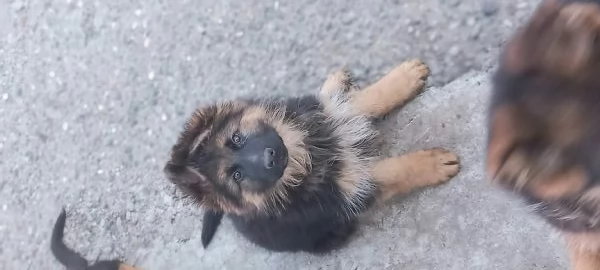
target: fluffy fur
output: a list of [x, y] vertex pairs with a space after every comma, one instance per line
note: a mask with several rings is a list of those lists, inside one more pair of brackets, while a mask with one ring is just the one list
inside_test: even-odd
[[598, 117], [600, 113], [600, 44], [597, 39], [600, 29], [600, 9], [596, 1], [546, 1], [541, 5], [527, 24], [511, 38], [501, 59], [501, 64], [494, 79], [494, 89], [490, 110], [490, 132], [487, 162], [487, 169], [491, 178], [501, 186], [520, 195], [534, 208], [536, 212], [568, 237], [575, 269], [600, 269], [600, 208], [600, 124]]
[[[450, 152], [439, 149], [424, 151], [391, 162], [404, 170], [395, 170], [388, 167], [377, 169], [380, 139], [372, 121], [415, 96], [423, 87], [429, 69], [418, 60], [404, 63], [367, 89], [359, 90], [353, 83], [347, 72], [339, 72], [329, 77], [318, 95], [284, 98], [238, 99], [200, 108], [192, 115], [171, 152], [171, 158], [165, 167], [166, 177], [206, 210], [205, 224], [212, 224], [210, 229], [203, 230], [203, 243], [208, 244], [218, 225], [219, 215], [228, 215], [237, 230], [254, 243], [273, 251], [304, 251], [322, 253], [340, 247], [356, 229], [359, 216], [371, 207], [379, 199], [406, 192], [414, 188], [436, 184], [448, 180], [458, 172], [458, 158]], [[272, 127], [282, 139], [289, 154], [289, 162], [281, 178], [267, 190], [262, 192], [250, 192], [243, 182], [237, 183], [226, 174], [231, 160], [227, 141], [232, 133], [253, 134], [261, 124]]]

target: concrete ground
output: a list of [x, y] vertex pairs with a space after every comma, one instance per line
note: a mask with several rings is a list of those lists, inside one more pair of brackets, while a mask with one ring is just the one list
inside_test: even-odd
[[[63, 269], [51, 256], [47, 245], [51, 228], [63, 204], [69, 211], [66, 241], [89, 258], [120, 256], [146, 269], [562, 269], [568, 264], [560, 239], [547, 226], [516, 201], [489, 185], [483, 178], [482, 165], [485, 135], [485, 110], [489, 89], [488, 78], [500, 45], [517, 25], [528, 16], [538, 1], [463, 0], [313, 1], [166, 1], [0, 0], [0, 207], [0, 269]], [[181, 200], [160, 171], [184, 120], [196, 106], [241, 95], [299, 94], [316, 92], [326, 75], [345, 64], [365, 83], [372, 81], [404, 59], [422, 57], [434, 70], [426, 93], [381, 124], [389, 143], [390, 155], [437, 145], [455, 150], [462, 157], [463, 171], [447, 185], [418, 192], [376, 211], [346, 249], [321, 257], [298, 254], [269, 253], [252, 245], [240, 237], [226, 220], [207, 251], [200, 246], [201, 211]]]

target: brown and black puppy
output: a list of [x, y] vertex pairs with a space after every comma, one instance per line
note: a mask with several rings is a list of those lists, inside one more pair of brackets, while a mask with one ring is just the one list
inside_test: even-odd
[[137, 269], [124, 263], [119, 260], [100, 260], [91, 265], [88, 265], [88, 261], [79, 254], [66, 246], [63, 239], [64, 235], [64, 229], [66, 221], [66, 211], [63, 209], [57, 219], [52, 232], [51, 243], [51, 250], [56, 259], [69, 270], [135, 270]]
[[444, 149], [429, 149], [389, 158], [380, 158], [378, 133], [373, 124], [373, 120], [387, 114], [418, 94], [424, 87], [429, 68], [418, 59], [402, 63], [381, 79], [364, 89], [357, 89], [347, 72], [337, 72], [327, 79], [318, 95], [285, 98], [237, 99], [200, 108], [192, 115], [172, 150], [171, 157], [165, 167], [165, 172], [170, 180], [206, 210], [202, 238], [204, 246], [208, 245], [224, 214], [229, 216], [238, 231], [255, 244], [273, 251], [304, 251], [317, 253], [326, 252], [341, 246], [356, 228], [359, 216], [378, 201], [384, 201], [396, 195], [406, 193], [414, 189], [438, 184], [448, 180], [459, 172], [459, 161], [456, 155]]
[[573, 267], [577, 269], [600, 269], [600, 38], [600, 7], [597, 1], [567, 1], [563, 2], [545, 1], [535, 12], [529, 22], [510, 39], [502, 56], [500, 66], [494, 78], [494, 86], [489, 118], [490, 131], [487, 158], [487, 171], [494, 182], [522, 196], [543, 217], [567, 236]]

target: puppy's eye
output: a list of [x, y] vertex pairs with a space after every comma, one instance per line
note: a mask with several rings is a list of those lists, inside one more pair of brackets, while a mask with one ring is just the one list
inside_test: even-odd
[[236, 144], [240, 144], [242, 140], [241, 136], [237, 133], [236, 133], [234, 134], [233, 134], [231, 138], [232, 142]]
[[243, 176], [241, 172], [236, 170], [236, 171], [233, 172], [232, 177], [235, 181], [239, 182], [241, 181]]

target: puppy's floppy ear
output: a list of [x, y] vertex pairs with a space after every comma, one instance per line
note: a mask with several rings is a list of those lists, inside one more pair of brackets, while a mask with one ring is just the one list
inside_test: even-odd
[[224, 213], [220, 211], [215, 211], [207, 209], [205, 213], [204, 213], [201, 237], [202, 244], [205, 249], [210, 243], [215, 235], [216, 231], [220, 224]]
[[189, 191], [193, 192], [195, 196], [201, 195], [203, 186], [202, 184], [206, 182], [206, 177], [188, 167], [188, 160], [190, 153], [197, 146], [193, 146], [199, 137], [206, 136], [210, 131], [213, 123], [217, 114], [217, 107], [213, 105], [208, 107], [196, 110], [187, 122], [176, 143], [171, 150], [170, 158], [165, 166], [163, 170], [168, 180], [177, 185], [185, 187]]
[[198, 172], [191, 170], [188, 166], [176, 164], [169, 162], [164, 168], [163, 170], [167, 178], [172, 182], [176, 184], [180, 184], [188, 186], [193, 185], [201, 184], [206, 182], [206, 177]]
[[552, 40], [548, 40], [548, 32], [555, 18], [559, 15], [561, 4], [555, 0], [546, 0], [541, 3], [534, 12], [527, 23], [513, 35], [505, 46], [501, 61], [508, 70], [513, 73], [517, 73], [526, 72], [537, 65], [537, 61], [540, 56], [540, 44], [548, 45]]
[[167, 178], [167, 179], [176, 184], [187, 184], [191, 183], [196, 182], [193, 176], [194, 175], [189, 175], [188, 169], [186, 165], [175, 164], [171, 162], [167, 163], [163, 170]]
[[206, 177], [184, 165], [174, 164], [176, 163], [169, 162], [164, 168], [163, 170], [168, 180], [181, 188], [188, 196], [191, 195], [197, 202], [202, 202], [204, 197], [209, 191], [209, 187]]

